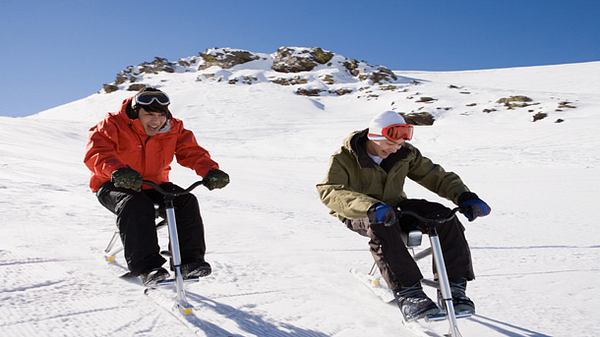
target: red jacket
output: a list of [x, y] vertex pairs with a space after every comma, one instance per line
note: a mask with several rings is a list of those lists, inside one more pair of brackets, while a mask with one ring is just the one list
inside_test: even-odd
[[128, 166], [137, 171], [146, 179], [159, 184], [169, 181], [170, 165], [175, 156], [180, 165], [193, 169], [200, 176], [205, 176], [209, 170], [218, 168], [218, 164], [211, 159], [208, 151], [198, 145], [193, 133], [189, 130], [185, 129], [181, 120], [171, 118], [166, 122], [170, 124], [167, 130], [150, 137], [145, 132], [139, 120], [129, 118], [126, 113], [126, 108], [132, 98], [124, 100], [120, 112], [108, 116], [90, 129], [84, 162], [91, 172], [90, 187], [95, 192], [105, 183], [110, 181], [112, 172], [117, 169]]

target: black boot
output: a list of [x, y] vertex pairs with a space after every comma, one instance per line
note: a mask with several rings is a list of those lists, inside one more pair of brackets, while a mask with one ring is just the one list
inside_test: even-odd
[[[456, 281], [450, 281], [450, 285], [454, 310], [456, 314], [464, 314], [471, 315], [475, 314], [475, 307], [474, 303], [470, 298], [466, 296], [466, 289], [467, 283], [466, 279], [463, 278]], [[443, 307], [441, 303], [443, 303], [441, 292], [438, 289], [438, 303]]]
[[195, 278], [204, 277], [210, 275], [212, 271], [210, 264], [204, 261], [198, 261], [196, 262], [188, 263], [181, 266], [181, 272], [184, 279], [191, 279]]
[[169, 272], [165, 269], [161, 267], [157, 268], [156, 268], [149, 271], [140, 273], [140, 276], [144, 285], [150, 287], [155, 285], [159, 282], [166, 279], [170, 276]]
[[405, 321], [412, 321], [423, 318], [429, 315], [435, 315], [440, 311], [436, 304], [430, 299], [427, 296], [423, 291], [420, 282], [419, 282], [414, 285], [409, 287], [402, 287], [395, 291], [394, 294], [398, 305], [404, 317]]

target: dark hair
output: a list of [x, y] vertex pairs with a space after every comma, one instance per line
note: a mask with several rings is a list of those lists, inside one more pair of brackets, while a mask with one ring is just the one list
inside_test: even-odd
[[[144, 110], [151, 112], [156, 112], [161, 113], [166, 115], [168, 119], [172, 118], [172, 114], [168, 108], [168, 105], [162, 105], [155, 101], [154, 100], [151, 104], [143, 106]], [[141, 106], [133, 107], [133, 103], [134, 99], [132, 99], [126, 108], [126, 112], [128, 116], [132, 119], [138, 118], [139, 114], [139, 109], [142, 108]], [[145, 92], [162, 92], [161, 90], [154, 88], [150, 87], [146, 87], [138, 92], [136, 95]]]

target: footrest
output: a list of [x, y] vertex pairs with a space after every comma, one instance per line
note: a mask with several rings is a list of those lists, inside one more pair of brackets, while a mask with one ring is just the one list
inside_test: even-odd
[[[445, 320], [448, 318], [446, 312], [442, 311], [438, 313], [425, 316], [425, 321], [429, 322], [433, 322]], [[472, 316], [472, 313], [468, 312], [458, 312], [454, 314], [457, 319], [468, 318]]]
[[172, 256], [171, 252], [167, 250], [162, 250], [164, 251], [160, 251], [160, 254], [165, 257], [168, 258], [170, 258]]
[[[153, 288], [167, 286], [175, 284], [176, 280], [175, 278], [169, 278], [157, 282], [157, 283], [150, 287], [151, 288]], [[199, 278], [186, 278], [188, 279], [183, 279], [184, 283], [194, 283], [199, 281]]]

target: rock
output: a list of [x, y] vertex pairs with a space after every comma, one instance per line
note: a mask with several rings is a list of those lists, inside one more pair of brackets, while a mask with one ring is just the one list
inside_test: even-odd
[[465, 91], [462, 91], [458, 93], [462, 94], [471, 94], [471, 92]]
[[[332, 58], [333, 57], [333, 53], [324, 50], [320, 48], [314, 48], [310, 53], [313, 58], [317, 63], [321, 64], [325, 64], [329, 62]], [[329, 67], [332, 64], [328, 64]]]
[[498, 99], [497, 102], [498, 103], [505, 104], [515, 102], [529, 102], [533, 101], [532, 99], [526, 96], [519, 95], [517, 96], [512, 96]]
[[145, 84], [139, 83], [135, 83], [137, 84], [132, 84], [126, 89], [129, 91], [139, 91], [145, 88], [146, 86]]
[[307, 96], [320, 96], [320, 93], [324, 90], [318, 89], [314, 89], [298, 88], [295, 93], [298, 95]]
[[476, 103], [469, 103], [471, 104], [466, 104], [467, 108], [468, 107], [476, 106], [478, 104]]
[[103, 89], [105, 93], [110, 93], [118, 90], [119, 89], [118, 86], [110, 84], [103, 84]]
[[573, 109], [577, 107], [573, 105], [572, 106], [571, 102], [567, 101], [563, 101], [558, 103], [558, 108], [560, 109], [565, 108], [569, 108]]
[[234, 66], [259, 59], [259, 56], [248, 51], [235, 49], [223, 48], [219, 48], [215, 49], [208, 49], [204, 52], [200, 53], [200, 57], [205, 61], [198, 66], [198, 70], [203, 70], [213, 66], [217, 66], [223, 69], [228, 69]]
[[448, 88], [453, 89], [461, 89], [461, 87], [454, 85], [453, 86], [452, 84], [448, 86]]
[[313, 70], [318, 64], [325, 64], [333, 57], [333, 53], [324, 50], [320, 48], [303, 48], [279, 47], [273, 61], [272, 69], [277, 72], [290, 73], [294, 73]]
[[119, 85], [124, 83], [128, 80], [128, 76], [121, 72], [116, 75], [115, 84], [115, 85]]
[[418, 100], [415, 102], [420, 103], [433, 103], [431, 102], [438, 100], [431, 97], [423, 96]]
[[556, 120], [555, 123], [560, 123], [564, 122], [564, 120], [559, 118], [559, 119]]
[[345, 61], [344, 62], [343, 64], [344, 66], [352, 76], [356, 76], [355, 77], [359, 75], [359, 68], [358, 70], [359, 65], [359, 61], [354, 59], [349, 60]]
[[485, 113], [489, 113], [492, 112], [497, 111], [496, 109], [492, 108], [490, 109], [485, 109], [481, 110]]
[[407, 114], [401, 113], [406, 121], [407, 123], [415, 125], [433, 125], [433, 124], [435, 120], [433, 116], [433, 115], [428, 112], [419, 112], [417, 113], [411, 113]]
[[542, 119], [546, 118], [548, 116], [547, 114], [542, 112], [539, 112], [534, 115], [533, 116], [533, 120], [531, 121], [535, 122]]
[[370, 73], [359, 74], [358, 78], [362, 81], [367, 80], [371, 81], [374, 84], [383, 84], [381, 83], [396, 81], [397, 77], [390, 69], [383, 67], [378, 67], [377, 70]]
[[322, 76], [319, 78], [325, 83], [330, 85], [335, 84], [335, 82], [333, 76], [329, 74]]
[[382, 85], [378, 88], [381, 90], [387, 91], [391, 91], [397, 89], [398, 87], [394, 85]]
[[333, 90], [329, 90], [329, 93], [338, 95], [339, 96], [340, 96], [352, 93], [353, 91], [352, 89], [348, 88], [338, 88], [340, 89]]
[[175, 73], [175, 64], [170, 62], [165, 58], [155, 57], [153, 61], [149, 62], [143, 62], [142, 64], [138, 65], [138, 69], [139, 73], [146, 73], [157, 74], [160, 72]]
[[305, 84], [309, 81], [307, 79], [299, 76], [295, 76], [291, 78], [276, 78], [271, 80], [271, 82], [281, 85], [287, 86], [288, 85], [294, 85]]
[[252, 76], [241, 76], [228, 80], [229, 85], [230, 84], [235, 84], [239, 82], [245, 84], [251, 85], [252, 84], [258, 80], [256, 77]]

